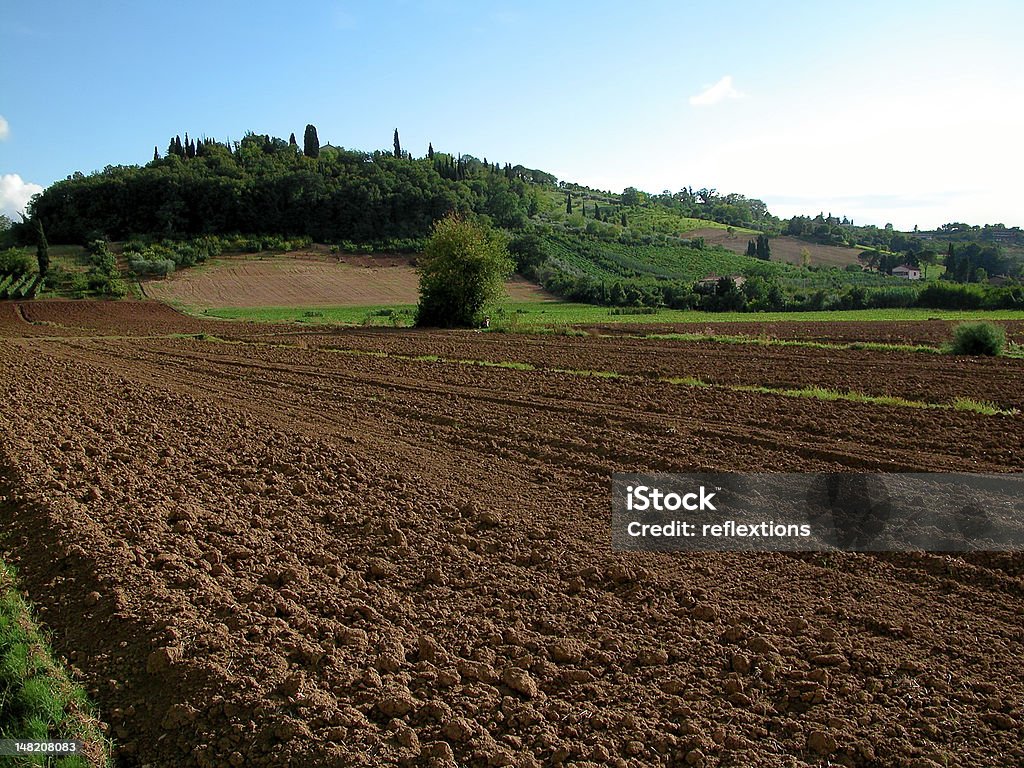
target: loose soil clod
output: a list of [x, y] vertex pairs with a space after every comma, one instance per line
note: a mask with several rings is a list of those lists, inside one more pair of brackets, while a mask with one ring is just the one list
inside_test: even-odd
[[[60, 653], [72, 661], [109, 720], [125, 766], [552, 765], [698, 766], [885, 765], [1023, 765], [1024, 675], [1020, 667], [1023, 562], [1021, 554], [626, 555], [608, 548], [608, 477], [614, 471], [1022, 471], [1023, 418], [789, 399], [724, 390], [677, 387], [649, 378], [603, 379], [552, 370], [698, 373], [746, 383], [764, 374], [820, 385], [853, 379], [882, 391], [906, 385], [937, 399], [951, 392], [1021, 406], [1024, 362], [1007, 360], [964, 365], [950, 358], [863, 352], [824, 355], [750, 347], [735, 355], [669, 341], [358, 330], [300, 335], [294, 328], [199, 322], [152, 303], [24, 303], [25, 321], [0, 314], [0, 518], [6, 547]], [[411, 358], [427, 355], [453, 360], [519, 361], [550, 370], [522, 370]], [[918, 323], [891, 331], [913, 336]]]

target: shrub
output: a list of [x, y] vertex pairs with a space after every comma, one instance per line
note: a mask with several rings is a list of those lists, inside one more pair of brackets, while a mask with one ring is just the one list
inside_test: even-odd
[[1002, 327], [986, 322], [960, 324], [956, 327], [950, 351], [954, 354], [963, 355], [976, 355], [997, 356], [1002, 354], [1005, 344], [1005, 332]]
[[0, 252], [0, 275], [7, 274], [19, 276], [32, 270], [33, 262], [32, 258], [27, 254], [15, 248], [13, 248]]
[[437, 222], [418, 267], [420, 296], [415, 323], [420, 326], [462, 327], [478, 327], [483, 319], [486, 307], [504, 296], [504, 281], [513, 271], [515, 265], [508, 253], [506, 242], [502, 234], [455, 215], [451, 215]]

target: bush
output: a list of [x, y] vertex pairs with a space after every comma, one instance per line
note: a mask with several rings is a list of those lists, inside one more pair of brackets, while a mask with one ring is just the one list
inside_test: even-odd
[[506, 242], [502, 234], [455, 215], [450, 215], [437, 222], [418, 267], [420, 296], [415, 323], [420, 326], [477, 327], [483, 320], [486, 306], [504, 296], [504, 281], [513, 271], [515, 265], [508, 253]]
[[0, 252], [0, 275], [12, 275], [19, 276], [33, 270], [33, 259], [27, 254], [15, 248], [13, 248]]
[[986, 322], [960, 324], [956, 327], [950, 351], [954, 354], [963, 355], [975, 355], [997, 356], [1002, 354], [1005, 344], [1005, 332], [1002, 327]]

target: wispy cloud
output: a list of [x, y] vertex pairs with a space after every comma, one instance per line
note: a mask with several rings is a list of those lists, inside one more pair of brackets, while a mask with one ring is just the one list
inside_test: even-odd
[[737, 90], [733, 84], [733, 80], [731, 75], [725, 75], [717, 82], [708, 86], [700, 93], [689, 98], [689, 103], [693, 106], [704, 106], [713, 105], [726, 100], [742, 98], [744, 94]]
[[14, 216], [25, 211], [25, 208], [32, 196], [43, 191], [43, 187], [37, 184], [26, 182], [17, 174], [2, 174], [0, 178], [0, 211], [10, 216]]
[[9, 125], [6, 119], [0, 114], [0, 140], [5, 140], [9, 135]]

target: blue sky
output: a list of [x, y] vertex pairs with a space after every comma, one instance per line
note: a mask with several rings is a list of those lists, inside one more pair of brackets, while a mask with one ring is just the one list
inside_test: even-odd
[[247, 130], [301, 138], [305, 123], [316, 124], [321, 141], [358, 149], [388, 149], [396, 126], [405, 148], [420, 156], [427, 146], [540, 168], [565, 179], [616, 192], [630, 185], [653, 192], [703, 186], [763, 199], [775, 215], [830, 212], [865, 223], [931, 228], [951, 220], [1024, 226], [1018, 179], [1024, 178], [1024, 45], [1024, 3], [865, 2], [842, 4], [781, 2], [685, 3], [671, 0], [501, 3], [425, 0], [308, 3], [298, 6], [252, 2], [98, 2], [8, 3], [0, 23], [0, 66], [6, 75], [0, 91], [0, 208], [11, 213], [34, 191], [77, 170], [89, 172], [110, 164], [144, 163], [176, 133], [240, 139]]

